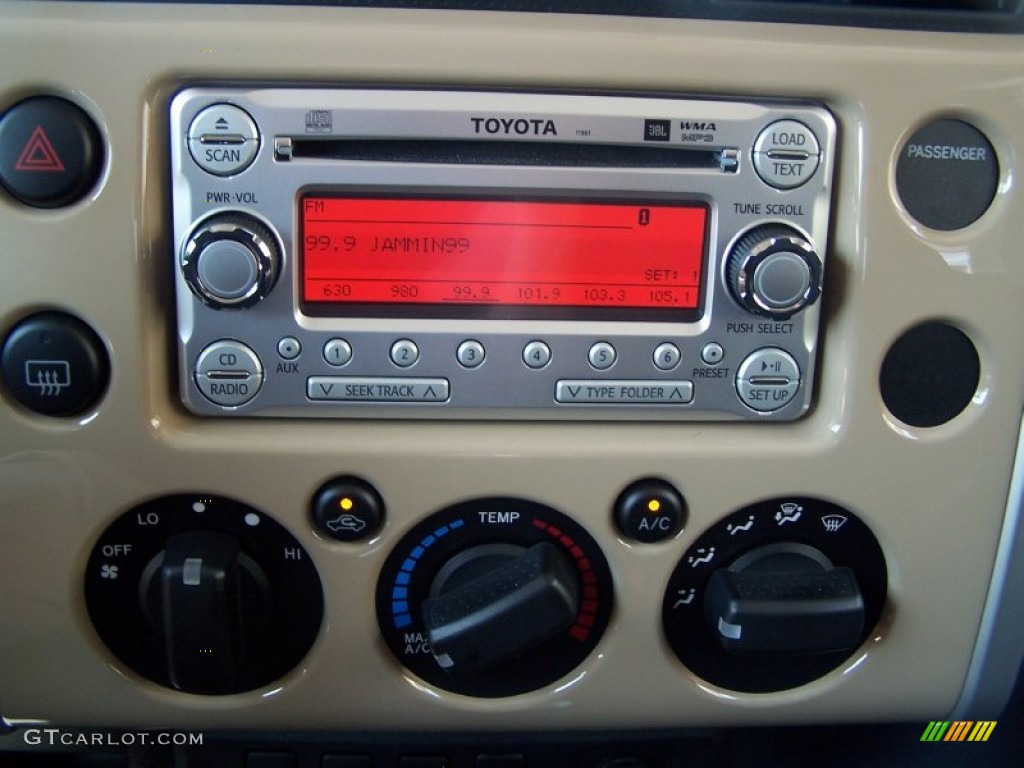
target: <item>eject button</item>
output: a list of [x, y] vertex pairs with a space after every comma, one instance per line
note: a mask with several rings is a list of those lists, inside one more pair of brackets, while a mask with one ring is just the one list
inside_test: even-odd
[[194, 117], [189, 127], [188, 136], [189, 150], [195, 162], [206, 171], [217, 176], [230, 176], [245, 170], [254, 160], [259, 148], [259, 133], [257, 125], [244, 110], [229, 104], [217, 104], [205, 108]]

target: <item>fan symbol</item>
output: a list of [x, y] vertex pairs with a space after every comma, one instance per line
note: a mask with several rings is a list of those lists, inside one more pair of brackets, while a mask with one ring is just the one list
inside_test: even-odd
[[118, 578], [118, 566], [116, 565], [105, 564], [101, 566], [100, 572], [101, 578], [113, 580]]

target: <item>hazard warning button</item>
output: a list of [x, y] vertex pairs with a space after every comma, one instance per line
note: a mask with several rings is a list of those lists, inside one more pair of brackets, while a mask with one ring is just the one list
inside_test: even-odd
[[95, 123], [83, 110], [66, 99], [50, 96], [40, 96], [27, 99], [14, 105], [0, 116], [0, 184], [11, 196], [28, 205], [43, 208], [56, 208], [75, 203], [94, 187], [103, 167], [104, 151], [101, 135]]

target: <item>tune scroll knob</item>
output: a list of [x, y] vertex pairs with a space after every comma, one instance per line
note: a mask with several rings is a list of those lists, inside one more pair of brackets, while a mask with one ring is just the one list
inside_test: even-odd
[[254, 217], [239, 213], [228, 213], [214, 216], [202, 222], [192, 233], [186, 242], [182, 252], [181, 265], [183, 275], [192, 292], [206, 305], [215, 309], [229, 309], [249, 307], [265, 298], [273, 287], [278, 275], [281, 258], [281, 250], [275, 237], [269, 228]]
[[813, 304], [820, 295], [822, 270], [821, 261], [812, 244], [799, 231], [784, 225], [770, 224], [754, 228], [737, 241], [728, 256], [727, 281], [735, 299], [743, 307], [754, 314], [774, 319], [784, 320]]

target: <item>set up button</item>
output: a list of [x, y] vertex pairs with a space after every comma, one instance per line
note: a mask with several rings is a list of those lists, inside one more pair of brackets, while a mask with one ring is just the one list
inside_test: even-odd
[[797, 394], [800, 384], [800, 369], [793, 357], [783, 350], [776, 348], [765, 348], [756, 351], [747, 356], [739, 367], [736, 380], [737, 392], [742, 402], [753, 410], [763, 413], [768, 413], [778, 410], [791, 402]]

